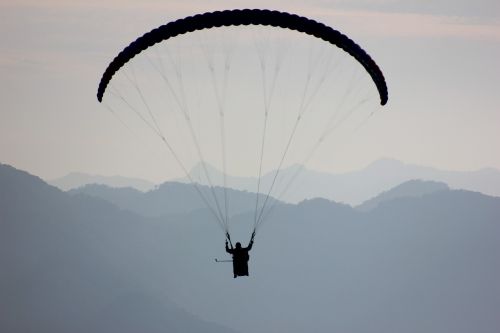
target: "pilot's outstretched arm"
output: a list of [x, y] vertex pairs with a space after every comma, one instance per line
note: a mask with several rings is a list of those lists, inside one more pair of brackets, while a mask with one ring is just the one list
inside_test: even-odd
[[233, 250], [228, 247], [228, 243], [226, 239], [225, 246], [225, 248], [226, 252], [232, 254], [233, 252]]

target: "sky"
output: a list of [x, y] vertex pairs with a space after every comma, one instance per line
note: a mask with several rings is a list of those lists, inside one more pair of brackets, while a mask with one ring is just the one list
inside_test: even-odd
[[362, 1], [182, 1], [118, 1], [114, 0], [88, 1], [30, 0], [12, 1], [0, 0], [0, 161], [28, 171], [45, 179], [52, 179], [74, 171], [105, 175], [118, 175], [143, 178], [158, 182], [178, 175], [178, 168], [161, 166], [146, 160], [143, 153], [131, 145], [123, 131], [95, 98], [98, 83], [105, 68], [118, 52], [143, 33], [175, 19], [207, 11], [235, 8], [266, 8], [292, 12], [320, 21], [345, 33], [362, 46], [378, 63], [385, 75], [389, 89], [389, 103], [372, 122], [365, 133], [350, 150], [340, 148], [336, 158], [326, 158], [312, 167], [324, 171], [338, 172], [359, 169], [379, 158], [388, 157], [411, 163], [451, 170], [474, 170], [486, 167], [500, 168], [498, 149], [500, 142], [500, 93], [500, 2], [494, 0], [468, 1], [443, 0], [431, 1], [368, 0]]

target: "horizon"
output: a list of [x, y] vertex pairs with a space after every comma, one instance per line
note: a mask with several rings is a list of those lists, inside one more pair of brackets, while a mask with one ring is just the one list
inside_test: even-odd
[[[360, 205], [367, 200], [401, 185], [415, 180], [442, 183], [452, 189], [472, 191], [479, 192], [486, 195], [500, 197], [500, 170], [492, 169], [482, 169], [474, 171], [455, 171], [436, 169], [431, 167], [408, 164], [392, 159], [382, 159], [373, 162], [364, 168], [350, 172], [342, 173], [320, 172], [296, 165], [281, 169], [281, 173], [277, 180], [274, 192], [269, 192], [270, 196], [281, 201], [294, 204], [312, 198], [321, 198], [354, 206]], [[271, 180], [276, 174], [276, 170], [263, 174], [259, 182], [252, 176], [235, 176], [227, 173], [225, 178], [224, 173], [213, 166], [205, 164], [206, 169], [210, 177], [211, 183], [203, 175], [204, 168], [198, 165], [191, 169], [189, 179], [185, 177], [152, 182], [141, 178], [130, 178], [119, 176], [90, 175], [83, 173], [71, 173], [59, 178], [44, 181], [64, 191], [76, 190], [85, 188], [89, 185], [103, 185], [109, 189], [132, 188], [144, 193], [156, 190], [163, 185], [178, 183], [197, 186], [206, 186], [213, 190], [217, 188], [229, 189], [253, 193], [266, 194]], [[284, 186], [292, 175], [299, 175], [287, 191]], [[261, 183], [261, 191], [257, 191], [256, 183]]]
[[[308, 171], [333, 175], [340, 175], [358, 172], [370, 167], [374, 164], [381, 162], [393, 162], [400, 163], [404, 165], [426, 168], [430, 168], [438, 171], [453, 172], [477, 172], [487, 170], [491, 170], [500, 172], [500, 168], [490, 167], [487, 166], [476, 169], [444, 169], [429, 165], [424, 165], [402, 161], [394, 158], [386, 157], [382, 157], [377, 159], [376, 159], [361, 167], [347, 170], [334, 171], [330, 170], [318, 170], [311, 168], [306, 165], [295, 164], [284, 166], [281, 170], [286, 170], [292, 168], [301, 167]], [[170, 179], [159, 180], [137, 177], [131, 175], [115, 174], [99, 174], [89, 173], [82, 171], [69, 171], [69, 172], [53, 178], [49, 179], [33, 173], [29, 170], [21, 169], [39, 177], [48, 182], [57, 180], [73, 174], [97, 177], [117, 177], [140, 180], [146, 181], [158, 185], [167, 182], [185, 179], [185, 177], [169, 178]], [[255, 178], [251, 175], [242, 175], [226, 174], [232, 177]], [[212, 168], [217, 172], [222, 174], [222, 171], [216, 167], [208, 163], [205, 164]], [[201, 162], [190, 168], [190, 172], [198, 168]], [[277, 170], [271, 170], [261, 176], [264, 177], [276, 171]], [[9, 165], [11, 164], [0, 162], [0, 163]], [[10, 166], [17, 168], [14, 164]]]

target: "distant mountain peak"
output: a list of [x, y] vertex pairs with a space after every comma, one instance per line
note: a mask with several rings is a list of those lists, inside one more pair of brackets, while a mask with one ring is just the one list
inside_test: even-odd
[[82, 173], [83, 172], [72, 172], [64, 176], [47, 182], [54, 186], [55, 186], [64, 191], [75, 189], [87, 185], [93, 184], [104, 185], [115, 188], [125, 188], [130, 187], [143, 192], [151, 190], [155, 185], [153, 183], [143, 179], [118, 176], [105, 176]]
[[[447, 184], [454, 189], [463, 189], [480, 192], [492, 196], [500, 196], [500, 171], [493, 168], [485, 168], [474, 171], [448, 171], [429, 166], [419, 165], [400, 161], [393, 158], [384, 157], [376, 160], [365, 167], [358, 170], [340, 173], [330, 172], [326, 170], [317, 171], [300, 164], [295, 164], [281, 167], [278, 176], [276, 169], [265, 172], [261, 175], [260, 184], [257, 179], [257, 169], [253, 175], [237, 175], [227, 172], [225, 176], [220, 165], [201, 162], [194, 165], [189, 172], [190, 180], [186, 177], [169, 180], [186, 184], [192, 182], [202, 185], [221, 187], [243, 191], [267, 193], [271, 188], [271, 195], [282, 201], [290, 203], [297, 203], [309, 198], [321, 197], [338, 202], [343, 202], [354, 206], [359, 205], [368, 200], [387, 190], [412, 179], [417, 179], [442, 182]], [[93, 183], [106, 185], [112, 187], [132, 187], [144, 192], [154, 189], [156, 185], [140, 179], [96, 176], [79, 173], [70, 173], [65, 180], [56, 180], [49, 183], [64, 190], [70, 189]]]
[[205, 169], [210, 172], [222, 173], [221, 171], [214, 166], [209, 163], [200, 161], [193, 166], [190, 171], [189, 174], [196, 174], [202, 172], [204, 172]]
[[450, 190], [449, 186], [443, 182], [419, 180], [420, 179], [414, 179], [405, 182], [387, 191], [381, 193], [375, 197], [364, 202], [355, 208], [363, 211], [367, 211], [372, 209], [385, 202], [404, 197], [416, 197], [440, 191], [446, 191]]
[[388, 168], [403, 167], [407, 165], [406, 163], [396, 159], [386, 157], [375, 160], [362, 169], [381, 168]]

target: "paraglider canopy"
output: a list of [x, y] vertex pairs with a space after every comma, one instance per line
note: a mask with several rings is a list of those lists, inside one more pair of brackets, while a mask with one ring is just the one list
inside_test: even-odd
[[[335, 155], [337, 145], [360, 130], [380, 106], [387, 104], [388, 96], [385, 78], [378, 65], [361, 47], [343, 33], [315, 20], [284, 12], [258, 9], [238, 9], [204, 13], [170, 22], [146, 33], [126, 47], [109, 63], [98, 85], [97, 98], [138, 140], [141, 146], [154, 151], [166, 151], [168, 165], [176, 164], [184, 178], [180, 180], [191, 185], [230, 243], [230, 220], [242, 220], [237, 226], [246, 225], [253, 238], [261, 225], [279, 203], [299, 201], [293, 194], [293, 185], [308, 162], [319, 163]], [[233, 190], [249, 191], [244, 199], [237, 199], [241, 194]]]
[[386, 105], [388, 98], [388, 94], [384, 76], [377, 65], [365, 51], [353, 41], [338, 31], [323, 24], [307, 18], [285, 12], [257, 9], [236, 9], [204, 13], [196, 15], [165, 24], [145, 34], [137, 39], [122, 51], [118, 55], [109, 65], [102, 77], [98, 88], [97, 99], [101, 102], [106, 89], [109, 82], [117, 70], [142, 51], [155, 44], [188, 32], [225, 26], [254, 25], [266, 25], [294, 30], [305, 33], [324, 40], [341, 48], [360, 62], [372, 78], [379, 92], [381, 105]]

